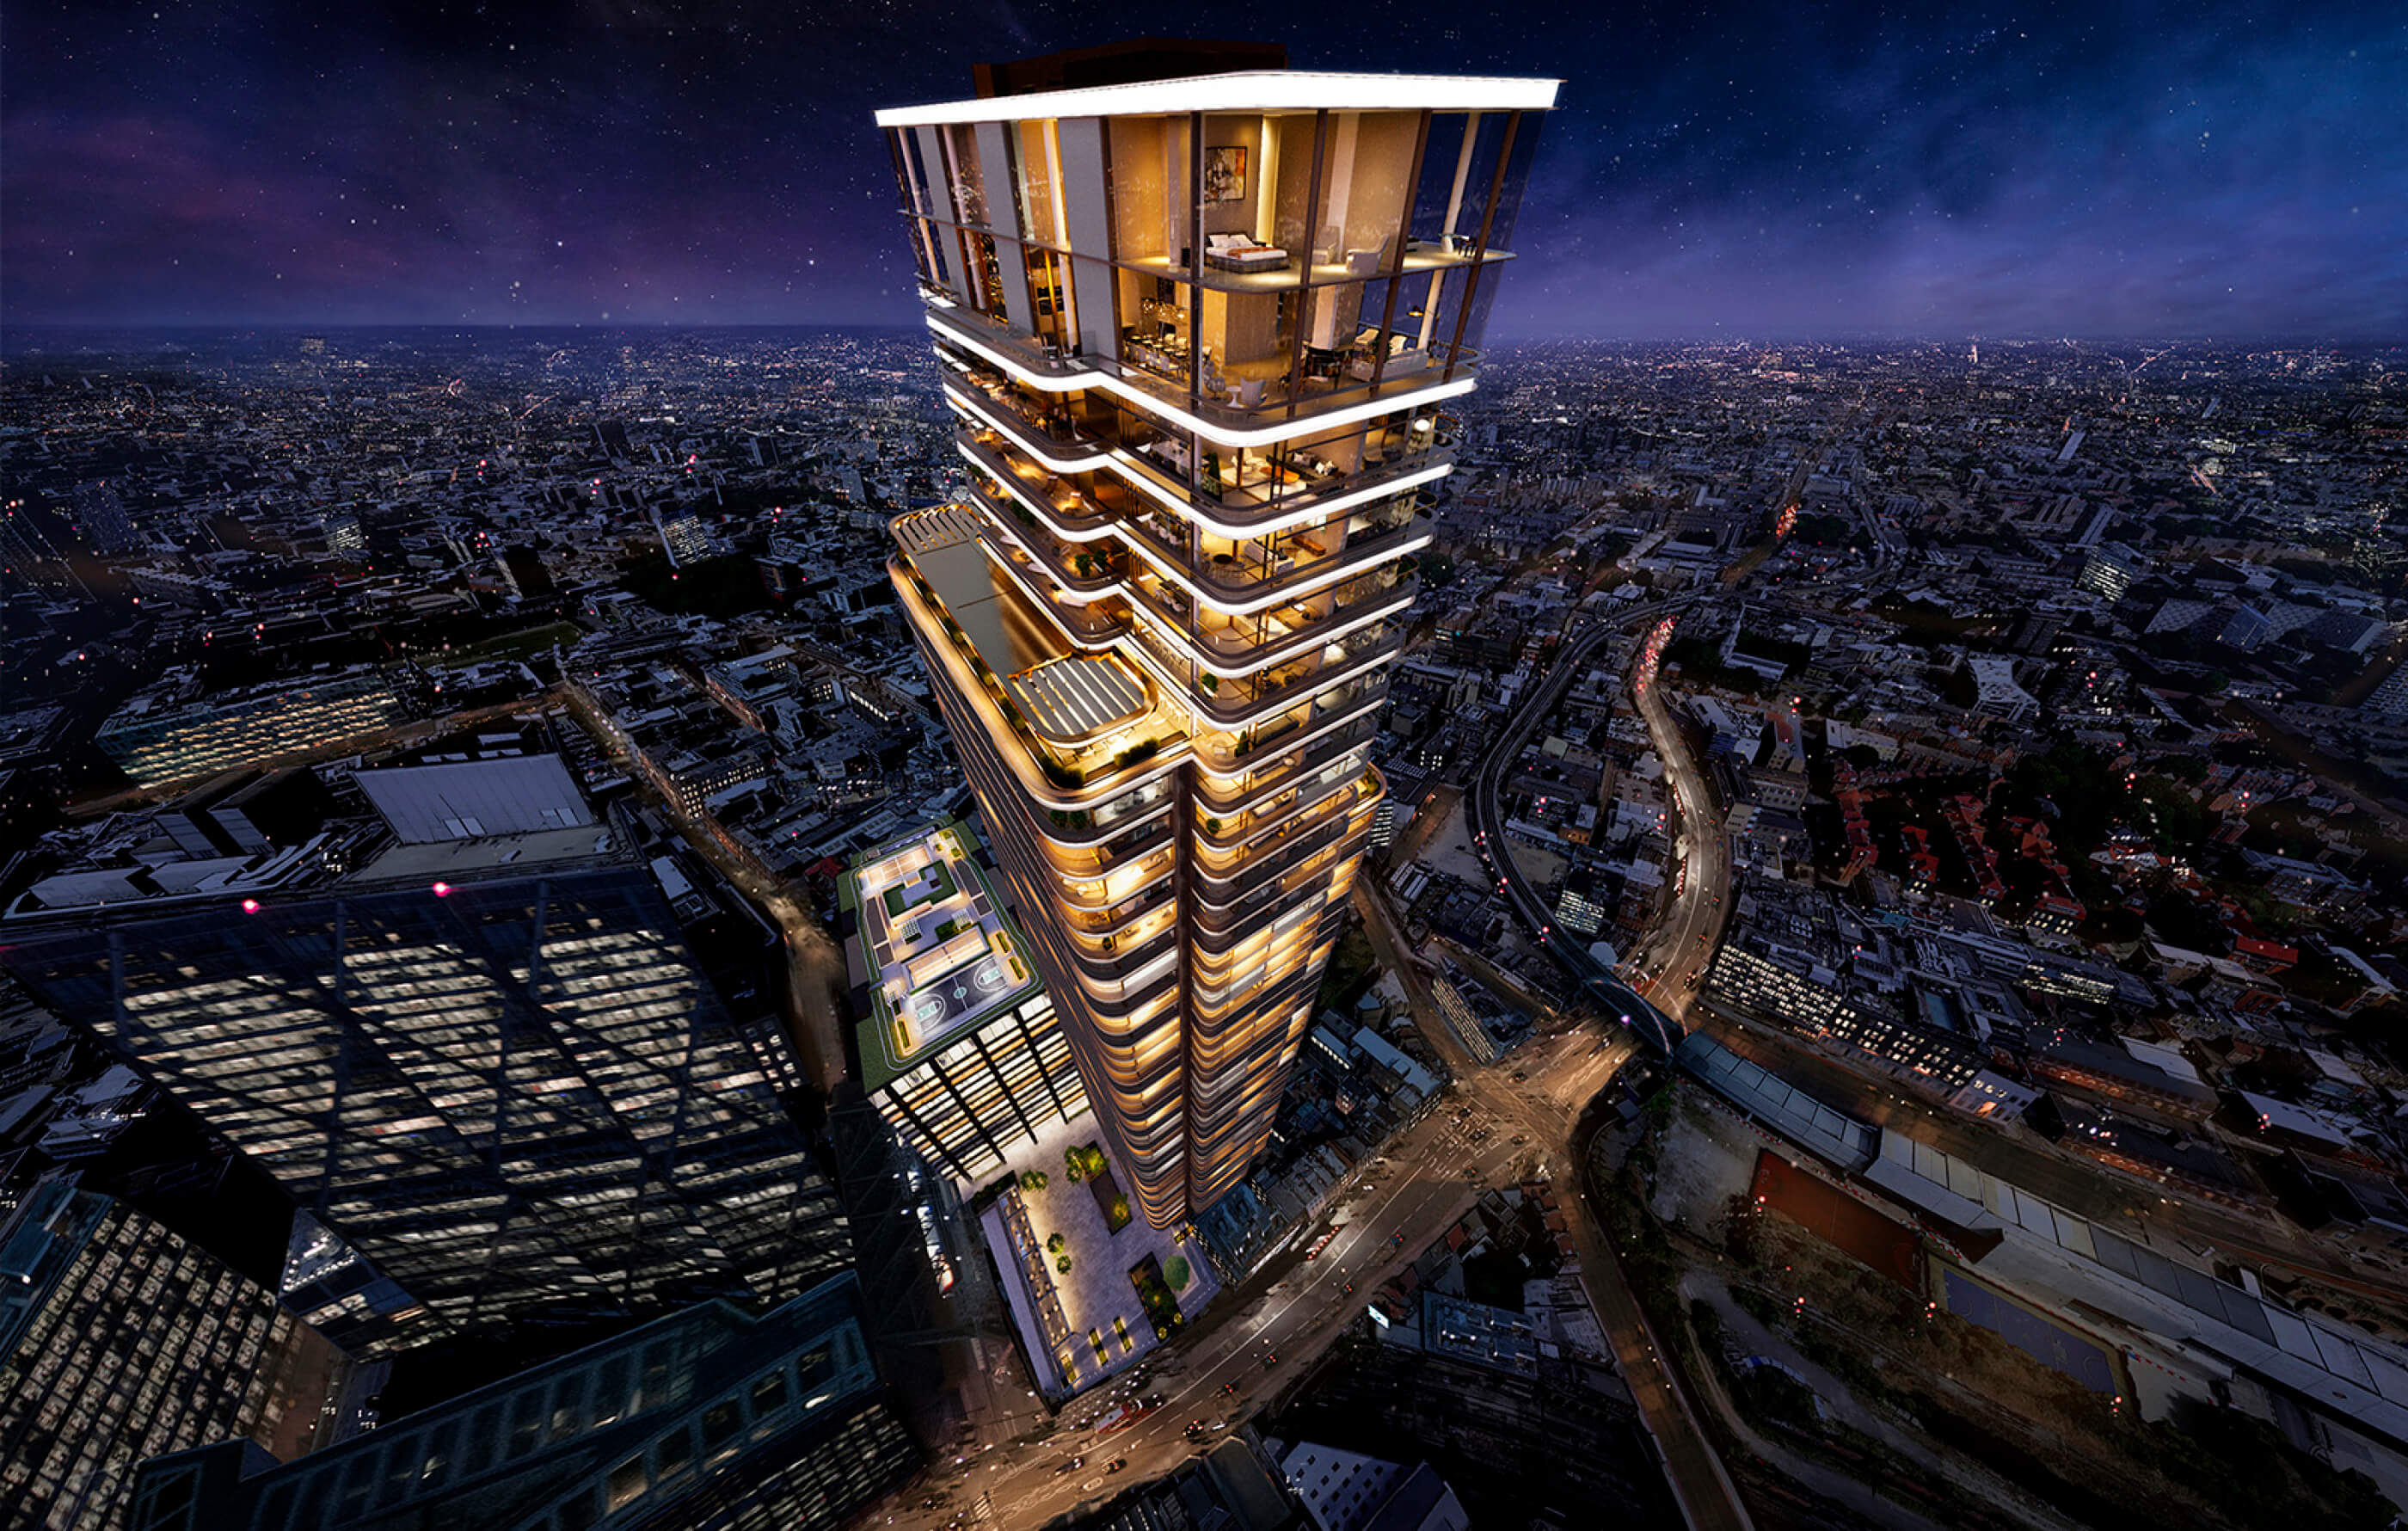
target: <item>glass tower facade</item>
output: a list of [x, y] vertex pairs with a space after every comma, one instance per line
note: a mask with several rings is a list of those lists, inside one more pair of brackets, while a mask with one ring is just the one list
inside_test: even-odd
[[309, 1451], [332, 1424], [326, 1409], [351, 1369], [349, 1358], [277, 1306], [275, 1295], [123, 1203], [56, 1180], [36, 1186], [0, 1234], [0, 1523], [51, 1531], [123, 1525], [136, 1468], [146, 1458], [231, 1437], [283, 1459]]
[[996, 97], [881, 112], [968, 488], [953, 504], [897, 519], [891, 575], [1090, 1095], [1157, 1227], [1200, 1212], [1243, 1177], [1269, 1132], [1383, 789], [1368, 755], [1431, 532], [1426, 495], [1452, 469], [1450, 402], [1474, 388], [1482, 322], [1505, 262], [1524, 173], [1555, 81], [1317, 74], [1278, 69]]
[[528, 1316], [607, 1316], [667, 1300], [723, 1295], [783, 1298], [849, 1261], [839, 1208], [745, 1038], [691, 960], [657, 886], [642, 867], [611, 865], [454, 883], [357, 887], [243, 910], [230, 907], [7, 941], [0, 959], [61, 1016], [87, 1024], [280, 1181], [307, 1212], [418, 1304], [379, 1324], [371, 1355], [448, 1330], [476, 1332]]
[[208, 1446], [145, 1465], [129, 1523], [139, 1531], [411, 1531], [437, 1525], [528, 1531], [832, 1531], [916, 1467], [919, 1452], [888, 1409], [867, 1341], [855, 1279], [848, 1274], [756, 1317], [724, 1301], [705, 1304], [396, 1422], [303, 1461], [262, 1471], [235, 1446]]

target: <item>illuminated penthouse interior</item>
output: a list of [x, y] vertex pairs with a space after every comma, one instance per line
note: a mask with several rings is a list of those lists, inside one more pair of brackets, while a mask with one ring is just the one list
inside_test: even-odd
[[[1452, 469], [1455, 423], [1445, 406], [1474, 387], [1484, 320], [1505, 264], [1526, 168], [1555, 81], [1247, 70], [1001, 95], [882, 112], [968, 485], [952, 505], [898, 518], [893, 578], [1082, 1075], [1155, 1226], [1199, 1213], [1244, 1176], [1270, 1129], [1383, 790], [1368, 754], [1431, 531], [1426, 495]], [[1070, 74], [1030, 60], [982, 75], [1005, 80]]]

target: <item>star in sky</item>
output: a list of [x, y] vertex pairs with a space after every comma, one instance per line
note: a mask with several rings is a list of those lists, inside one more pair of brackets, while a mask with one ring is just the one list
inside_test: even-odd
[[[2408, 324], [2408, 17], [2364, 5], [1809, 6], [1800, 4], [1426, 7], [1370, 0], [1337, 8], [1231, 0], [1204, 13], [1214, 35], [1284, 42], [1298, 67], [1561, 76], [1568, 83], [1538, 153], [1493, 334], [1644, 337], [2000, 334], [2398, 339]], [[1125, 7], [1056, 0], [781, 6], [759, 0], [529, 0], [523, 4], [24, 3], [0, 61], [0, 314], [10, 322], [908, 322], [915, 302], [888, 157], [869, 117], [877, 106], [968, 95], [971, 64], [1116, 39], [1129, 23]]]

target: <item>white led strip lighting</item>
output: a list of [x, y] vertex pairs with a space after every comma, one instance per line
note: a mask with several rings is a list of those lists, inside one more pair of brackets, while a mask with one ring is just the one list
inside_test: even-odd
[[1283, 70], [1247, 71], [880, 109], [874, 118], [881, 128], [1157, 113], [1268, 111], [1461, 110], [1477, 111], [1548, 110], [1554, 107], [1561, 80], [1537, 78], [1451, 77]]
[[1319, 523], [1363, 504], [1396, 495], [1450, 475], [1455, 465], [1450, 460], [1342, 494], [1312, 497], [1301, 508], [1261, 521], [1240, 523], [1220, 522], [1192, 501], [1161, 485], [1125, 449], [1111, 449], [1084, 458], [1057, 458], [1038, 446], [998, 412], [985, 408], [985, 401], [972, 393], [958, 393], [949, 385], [944, 392], [957, 413], [971, 416], [1012, 440], [1014, 447], [1056, 474], [1072, 474], [1110, 467], [1122, 479], [1168, 508], [1215, 535], [1238, 541], [1272, 535], [1304, 525]]
[[1145, 412], [1168, 421], [1221, 445], [1232, 448], [1261, 447], [1471, 393], [1477, 380], [1468, 377], [1339, 409], [1302, 416], [1265, 428], [1235, 429], [1211, 423], [1114, 376], [1082, 365], [1073, 377], [1051, 377], [1035, 371], [930, 312], [925, 317], [930, 328], [949, 340], [965, 346], [1040, 392], [1063, 393], [1096, 387], [1124, 398]]

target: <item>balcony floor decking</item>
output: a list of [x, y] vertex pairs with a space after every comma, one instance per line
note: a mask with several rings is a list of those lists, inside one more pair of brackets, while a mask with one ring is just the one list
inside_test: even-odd
[[964, 540], [917, 548], [910, 553], [913, 564], [990, 670], [1000, 680], [1079, 651], [1055, 623], [1028, 602], [1014, 584], [993, 567], [985, 546], [974, 535]]

